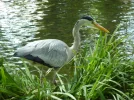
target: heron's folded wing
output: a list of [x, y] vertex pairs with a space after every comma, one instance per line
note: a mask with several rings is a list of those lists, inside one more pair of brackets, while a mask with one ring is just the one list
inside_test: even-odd
[[54, 67], [62, 67], [66, 62], [68, 57], [67, 53], [67, 49], [68, 49], [66, 44], [61, 41], [57, 40], [50, 40], [52, 41], [48, 40], [50, 41], [44, 41], [36, 46], [36, 48], [32, 51], [31, 55], [38, 57], [44, 61], [46, 63]]

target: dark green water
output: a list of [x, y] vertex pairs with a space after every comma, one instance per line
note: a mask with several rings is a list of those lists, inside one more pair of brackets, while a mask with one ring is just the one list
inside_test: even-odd
[[[73, 43], [72, 30], [74, 25], [77, 20], [84, 15], [90, 15], [95, 19], [96, 19], [98, 23], [105, 27], [111, 32], [113, 32], [116, 27], [119, 23], [122, 23], [123, 25], [120, 30], [120, 34], [126, 34], [133, 33], [134, 31], [134, 1], [132, 0], [1, 0], [0, 3], [0, 55], [4, 57], [6, 61], [6, 63], [13, 64], [21, 64], [22, 62], [19, 58], [15, 58], [12, 56], [14, 52], [15, 49], [19, 47], [24, 45], [29, 42], [32, 41], [40, 39], [45, 39], [52, 38], [59, 39], [65, 41], [69, 46]], [[82, 32], [82, 37], [83, 41], [86, 38], [90, 38], [86, 33], [86, 29], [84, 28]], [[129, 38], [133, 40], [134, 40], [134, 35], [133, 35]], [[95, 33], [97, 33], [96, 30]]]

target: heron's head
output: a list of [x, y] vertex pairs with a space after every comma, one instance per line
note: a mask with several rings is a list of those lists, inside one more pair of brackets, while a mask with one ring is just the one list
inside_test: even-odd
[[110, 33], [107, 29], [97, 23], [92, 17], [88, 16], [85, 16], [81, 18], [78, 22], [78, 23], [83, 24], [90, 26], [90, 28], [94, 28], [98, 29], [107, 33]]

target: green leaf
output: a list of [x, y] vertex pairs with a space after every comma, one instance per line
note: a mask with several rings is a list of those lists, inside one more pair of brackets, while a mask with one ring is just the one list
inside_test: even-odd
[[68, 93], [57, 92], [53, 92], [53, 94], [56, 94], [65, 95], [73, 99], [73, 100], [77, 100], [76, 99], [72, 94]]
[[63, 100], [53, 95], [51, 95], [51, 99], [52, 98], [56, 100]]

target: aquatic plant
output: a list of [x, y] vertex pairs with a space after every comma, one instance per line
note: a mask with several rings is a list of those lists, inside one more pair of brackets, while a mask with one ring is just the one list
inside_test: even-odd
[[[117, 39], [116, 30], [111, 36], [106, 34], [107, 35], [100, 35], [95, 41], [95, 46], [89, 48], [88, 43], [84, 45], [80, 51], [76, 56], [74, 59], [74, 71], [72, 76], [70, 79], [65, 76], [58, 74], [57, 75], [59, 82], [57, 86], [56, 86], [52, 84], [47, 80], [46, 79], [42, 73], [42, 70], [37, 67], [36, 68], [38, 75], [36, 74], [31, 73], [27, 64], [23, 62], [24, 69], [19, 68], [19, 70], [12, 69], [13, 67], [6, 65], [3, 64], [3, 59], [0, 60], [0, 100], [10, 99], [11, 100], [49, 100], [53, 99], [58, 100], [64, 100], [62, 99], [69, 100], [105, 100], [109, 99], [116, 100], [129, 100], [133, 98], [134, 96], [134, 70], [133, 66], [134, 64], [133, 60], [131, 60], [129, 56], [130, 53], [127, 53], [128, 48], [125, 47], [125, 40], [128, 36], [124, 36]], [[12, 72], [8, 71], [8, 69], [10, 69], [14, 70]], [[130, 44], [128, 45], [132, 45], [134, 44]]]

